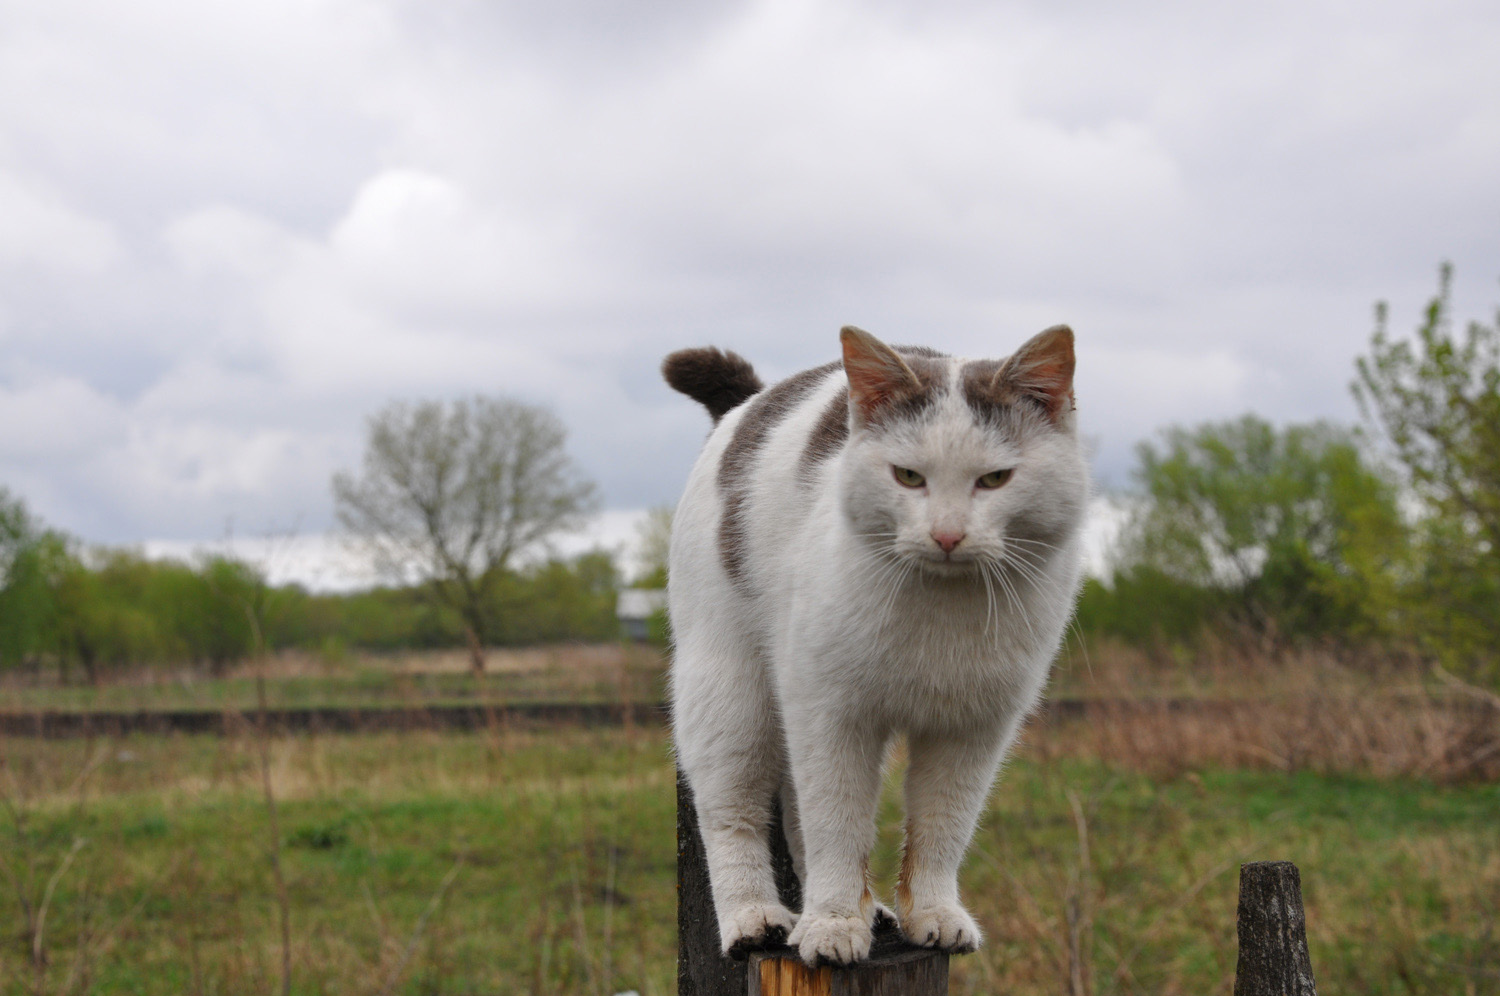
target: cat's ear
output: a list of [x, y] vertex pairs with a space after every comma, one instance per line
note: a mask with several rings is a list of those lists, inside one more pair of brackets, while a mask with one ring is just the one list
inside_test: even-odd
[[845, 326], [840, 334], [844, 360], [843, 365], [849, 381], [852, 406], [866, 424], [875, 421], [876, 414], [883, 408], [921, 393], [924, 389], [920, 380], [899, 354], [870, 334], [854, 326]]
[[1073, 381], [1075, 368], [1074, 337], [1072, 330], [1067, 325], [1058, 325], [1047, 329], [1027, 341], [1004, 363], [996, 374], [992, 387], [996, 395], [1029, 397], [1040, 403], [1054, 422], [1074, 406]]

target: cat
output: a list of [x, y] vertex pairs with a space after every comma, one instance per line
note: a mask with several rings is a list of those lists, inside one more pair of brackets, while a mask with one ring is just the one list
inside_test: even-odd
[[[842, 359], [766, 387], [743, 357], [713, 348], [681, 350], [662, 363], [667, 383], [705, 405], [715, 422], [677, 507], [670, 540], [668, 598], [674, 644], [671, 684], [674, 749], [695, 797], [722, 949], [735, 956], [786, 940], [807, 964], [850, 964], [868, 957], [875, 917], [889, 914], [868, 887], [868, 865], [886, 750], [896, 734], [907, 738], [906, 826], [894, 917], [909, 943], [960, 953], [979, 946], [982, 932], [961, 904], [956, 876], [1001, 761], [1040, 696], [1074, 604], [1081, 577], [1081, 526], [1090, 487], [1076, 424], [1073, 333], [1058, 325], [1030, 339], [1005, 360], [962, 360], [922, 347], [892, 348], [857, 327], [841, 330]], [[781, 905], [772, 873], [768, 825], [779, 792], [788, 847], [804, 894], [800, 915]]]

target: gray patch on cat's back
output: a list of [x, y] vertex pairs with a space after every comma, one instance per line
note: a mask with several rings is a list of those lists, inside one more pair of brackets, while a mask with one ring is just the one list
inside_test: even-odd
[[818, 464], [832, 456], [842, 447], [848, 436], [849, 426], [848, 395], [846, 391], [841, 391], [824, 407], [799, 459], [798, 478], [803, 485], [811, 485]]
[[755, 396], [749, 403], [720, 459], [717, 478], [724, 502], [719, 531], [720, 554], [727, 574], [737, 586], [746, 587], [748, 579], [744, 566], [745, 542], [744, 507], [749, 491], [748, 475], [756, 457], [773, 428], [807, 397], [820, 381], [841, 364], [834, 362], [793, 375]]

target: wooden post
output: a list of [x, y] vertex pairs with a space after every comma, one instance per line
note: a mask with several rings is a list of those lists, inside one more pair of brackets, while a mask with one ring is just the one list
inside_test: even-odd
[[692, 792], [680, 770], [677, 774], [677, 829], [678, 911], [678, 996], [742, 996], [746, 991], [747, 965], [721, 956], [705, 854], [698, 829]]
[[[793, 950], [783, 946], [752, 954], [748, 961], [736, 961], [721, 955], [706, 863], [690, 788], [680, 771], [677, 780], [678, 920], [679, 935], [678, 996], [888, 996], [945, 996], [948, 988], [948, 954], [907, 945], [893, 923], [877, 926], [870, 960], [849, 968], [807, 968]], [[782, 902], [795, 911], [801, 907], [801, 891], [784, 838], [778, 804], [771, 829], [772, 858]]]
[[894, 944], [882, 944], [879, 936], [868, 961], [846, 968], [836, 969], [829, 967], [809, 969], [791, 949], [754, 953], [749, 960], [748, 996], [945, 996], [948, 991], [948, 955], [931, 950], [906, 946], [897, 936]]
[[1242, 865], [1237, 917], [1239, 946], [1234, 996], [1317, 996], [1305, 931], [1305, 917], [1298, 870], [1292, 862], [1248, 862]]

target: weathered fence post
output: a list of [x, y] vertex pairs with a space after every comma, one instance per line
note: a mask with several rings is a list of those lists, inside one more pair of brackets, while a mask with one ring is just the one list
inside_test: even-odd
[[[678, 996], [922, 996], [946, 996], [949, 958], [945, 953], [907, 946], [893, 925], [877, 929], [870, 960], [850, 968], [806, 968], [792, 949], [783, 947], [752, 954], [748, 961], [735, 961], [721, 955], [708, 875], [690, 787], [679, 771], [677, 781], [678, 914]], [[800, 888], [785, 844], [778, 808], [771, 831], [772, 857], [782, 901], [791, 909], [800, 909]]]
[[1305, 931], [1305, 918], [1298, 868], [1290, 861], [1246, 863], [1242, 865], [1237, 916], [1239, 946], [1234, 996], [1317, 996]]

